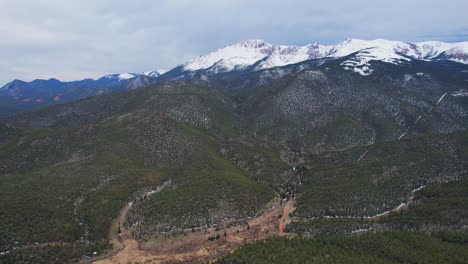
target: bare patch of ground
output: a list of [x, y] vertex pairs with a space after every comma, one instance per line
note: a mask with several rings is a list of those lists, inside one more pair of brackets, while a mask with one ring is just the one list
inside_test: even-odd
[[[131, 204], [127, 205], [116, 220], [117, 225], [113, 225], [113, 229], [114, 235], [118, 233], [117, 229], [120, 224], [121, 233], [117, 236], [111, 237], [115, 250], [112, 256], [93, 262], [98, 264], [119, 263], [125, 264], [130, 263], [197, 263], [211, 261], [226, 253], [230, 252], [243, 244], [270, 237], [277, 235], [284, 235], [284, 225], [291, 221], [289, 214], [294, 208], [294, 200], [290, 200], [282, 206], [279, 200], [277, 198], [268, 204], [267, 209], [259, 217], [246, 220], [247, 224], [242, 226], [235, 226], [217, 230], [213, 228], [199, 229], [174, 236], [174, 234], [160, 234], [152, 240], [145, 242], [139, 242], [130, 236], [130, 230], [126, 230], [121, 223], [123, 223]], [[218, 234], [220, 238], [210, 241], [208, 237], [216, 237]]]
[[284, 230], [285, 226], [291, 222], [292, 220], [289, 214], [295, 209], [294, 206], [294, 200], [289, 200], [285, 205], [283, 209], [283, 213], [279, 224], [279, 236], [284, 236]]

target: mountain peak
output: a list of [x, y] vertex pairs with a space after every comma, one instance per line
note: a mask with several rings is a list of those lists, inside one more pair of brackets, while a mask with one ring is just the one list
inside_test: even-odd
[[149, 70], [141, 73], [141, 75], [143, 75], [153, 78], [155, 78], [165, 73], [166, 71], [162, 69], [158, 69], [154, 70]]
[[381, 39], [367, 40], [352, 38], [347, 38], [343, 41], [334, 45], [329, 45], [317, 43], [301, 46], [274, 45], [261, 40], [245, 40], [235, 44], [226, 46], [213, 52], [200, 56], [182, 65], [183, 71], [192, 71], [212, 69], [208, 72], [217, 73], [243, 69], [260, 62], [255, 68], [257, 70], [288, 65], [311, 59], [344, 57], [358, 52], [355, 58], [343, 64], [344, 68], [362, 72], [359, 68], [369, 68], [371, 61], [381, 61], [396, 64], [413, 59], [426, 60], [450, 60], [468, 64], [468, 43], [447, 43], [435, 41], [431, 41], [416, 43], [396, 41]]
[[239, 43], [241, 46], [248, 47], [262, 47], [270, 44], [268, 42], [267, 44], [264, 40], [256, 39], [253, 39], [249, 40], [245, 40]]
[[118, 79], [119, 81], [131, 79], [137, 76], [136, 74], [130, 73], [121, 73], [119, 74], [109, 74], [102, 77], [102, 78], [111, 79]]
[[182, 68], [187, 71], [194, 71], [202, 69], [207, 69], [222, 61], [223, 67], [223, 71], [228, 71], [248, 65], [251, 65], [272, 53], [273, 45], [267, 43], [262, 40], [246, 40], [235, 44], [226, 46], [213, 52], [197, 57], [182, 65]]
[[9, 82], [3, 86], [1, 87], [0, 88], [2, 90], [7, 90], [16, 84], [26, 83], [24, 81], [17, 79], [12, 80], [14, 81]]

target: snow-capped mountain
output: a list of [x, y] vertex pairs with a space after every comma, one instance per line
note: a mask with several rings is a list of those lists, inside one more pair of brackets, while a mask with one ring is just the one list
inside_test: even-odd
[[240, 70], [252, 65], [263, 59], [256, 69], [262, 69], [291, 64], [314, 58], [326, 57], [330, 53], [331, 47], [326, 45], [318, 44], [314, 44], [301, 47], [297, 46], [273, 45], [260, 40], [248, 40], [233, 45], [227, 46], [205, 55], [202, 55], [182, 65], [182, 69], [186, 71], [193, 71], [211, 68], [212, 67], [218, 69], [217, 72], [224, 72], [234, 70]]
[[156, 69], [158, 70], [152, 70], [146, 71], [139, 73], [129, 73], [111, 74], [101, 77], [104, 78], [122, 81], [128, 80], [141, 76], [146, 76], [152, 78], [156, 78], [165, 73], [165, 71], [160, 69]]
[[[35, 80], [31, 82], [15, 80], [0, 88], [0, 110], [8, 114], [65, 102], [109, 92], [134, 89], [163, 81], [186, 80], [197, 78], [202, 82], [210, 81], [210, 76], [230, 72], [257, 73], [266, 75], [258, 77], [258, 83], [262, 84], [268, 74], [278, 79], [282, 75], [302, 71], [301, 66], [295, 68], [295, 64], [314, 59], [325, 59], [310, 63], [323, 63], [327, 61], [336, 61], [341, 68], [365, 76], [375, 73], [376, 68], [372, 61], [378, 61], [395, 65], [403, 65], [415, 60], [422, 60], [431, 62], [448, 61], [464, 64], [468, 64], [468, 42], [450, 43], [431, 41], [413, 43], [380, 39], [371, 40], [347, 39], [337, 44], [331, 45], [316, 43], [303, 46], [292, 46], [271, 44], [261, 40], [248, 40], [224, 47], [213, 52], [199, 56], [167, 72], [158, 69], [146, 71], [139, 73], [123, 73], [106, 75], [98, 79], [86, 79], [77, 81], [63, 82], [55, 79], [43, 80]], [[296, 70], [283, 71], [274, 67], [290, 66]], [[270, 69], [275, 72], [262, 71]]]
[[103, 77], [104, 78], [108, 79], [117, 80], [121, 81], [131, 79], [136, 77], [137, 75], [138, 74], [130, 73], [123, 73], [119, 74], [110, 74]]
[[468, 42], [453, 43], [435, 42], [421, 42], [415, 43], [385, 40], [381, 39], [373, 40], [348, 39], [335, 45], [328, 45], [316, 43], [303, 46], [274, 45], [261, 40], [249, 40], [227, 46], [194, 59], [178, 67], [183, 71], [191, 71], [206, 70], [213, 74], [235, 70], [242, 70], [254, 65], [254, 70], [259, 70], [288, 65], [312, 59], [325, 58], [340, 58], [356, 53], [354, 57], [342, 64], [345, 69], [351, 69], [364, 75], [370, 74], [373, 70], [369, 68], [371, 60], [383, 61], [396, 64], [413, 59], [426, 60], [449, 60], [468, 64]]
[[335, 46], [334, 51], [329, 57], [342, 57], [357, 53], [354, 57], [342, 63], [345, 69], [351, 69], [363, 75], [367, 75], [372, 73], [370, 66], [370, 61], [381, 61], [389, 63], [398, 64], [414, 59], [431, 61], [432, 60], [448, 60], [468, 64], [468, 42], [453, 43], [435, 42], [436, 41], [414, 43], [394, 41], [380, 39], [369, 41], [353, 39], [348, 39], [343, 42]]
[[157, 70], [152, 70], [146, 71], [141, 73], [141, 75], [144, 75], [149, 77], [154, 78], [158, 77], [166, 72], [165, 70], [161, 69], [155, 69]]

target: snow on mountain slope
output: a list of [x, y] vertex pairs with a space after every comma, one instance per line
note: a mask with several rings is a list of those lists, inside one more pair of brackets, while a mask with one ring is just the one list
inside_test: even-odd
[[125, 80], [130, 79], [135, 77], [135, 75], [133, 74], [125, 73], [121, 73], [123, 74], [119, 74], [119, 76], [118, 76], [120, 80]]
[[296, 46], [276, 46], [273, 53], [270, 55], [255, 68], [257, 70], [264, 69], [292, 64], [301, 62], [306, 60], [313, 59], [323, 58], [329, 56], [333, 50], [333, 46], [316, 43], [300, 47]]
[[409, 49], [409, 45], [406, 43], [377, 39], [379, 40], [368, 41], [352, 39], [349, 39], [335, 46], [335, 52], [331, 55], [334, 57], [343, 57], [357, 52], [357, 54], [350, 59], [345, 61], [341, 64], [345, 69], [354, 71], [363, 75], [367, 75], [371, 74], [373, 70], [370, 67], [370, 61], [375, 60], [389, 63], [398, 64], [405, 61], [409, 61], [410, 59], [400, 54], [410, 55], [407, 53], [412, 53], [413, 49]]
[[272, 52], [273, 45], [260, 40], [249, 40], [229, 46], [227, 46], [205, 55], [202, 55], [182, 65], [185, 70], [193, 71], [208, 68], [221, 61], [223, 67], [229, 70], [235, 69], [235, 66], [250, 65], [271, 54]]
[[416, 43], [410, 43], [380, 39], [372, 40], [347, 39], [335, 45], [328, 45], [316, 43], [303, 46], [290, 46], [269, 44], [261, 40], [249, 40], [225, 47], [213, 52], [198, 57], [182, 65], [182, 69], [186, 71], [208, 70], [208, 72], [215, 74], [221, 72], [226, 72], [234, 70], [241, 70], [258, 63], [254, 70], [266, 69], [301, 62], [306, 60], [331, 57], [336, 58], [347, 56], [356, 53], [354, 57], [342, 63], [343, 67], [357, 72], [363, 75], [371, 74], [370, 61], [374, 60], [397, 64], [411, 60], [410, 58], [426, 60], [450, 60], [468, 64], [468, 42], [452, 43], [447, 43], [432, 41]]
[[128, 80], [141, 76], [146, 76], [152, 78], [156, 78], [165, 73], [165, 71], [160, 69], [156, 69], [158, 70], [151, 70], [140, 73], [130, 73], [110, 74], [103, 77], [104, 78], [116, 80], [120, 81], [124, 81]]
[[119, 74], [110, 74], [103, 77], [104, 78], [116, 80], [121, 81], [127, 80], [136, 77], [136, 74], [126, 73], [123, 73]]
[[328, 55], [333, 47], [320, 44], [315, 44], [304, 46], [295, 46], [275, 45], [267, 43], [261, 40], [248, 40], [233, 45], [227, 46], [205, 55], [202, 55], [182, 65], [183, 69], [187, 71], [193, 71], [211, 68], [210, 72], [216, 73], [243, 69], [254, 64], [259, 61], [266, 58], [266, 60], [257, 65], [256, 70], [263, 69], [291, 64], [314, 58], [320, 58]]
[[462, 63], [468, 64], [468, 42], [454, 43], [446, 43], [433, 41], [416, 43], [409, 43], [379, 39], [369, 41], [353, 39], [348, 39], [336, 46], [336, 52], [333, 53], [332, 57], [342, 57], [357, 52], [353, 58], [342, 63], [345, 69], [350, 69], [363, 75], [368, 75], [372, 73], [369, 62], [373, 60], [396, 64], [411, 60], [410, 58], [425, 60], [435, 60], [439, 59], [456, 61]]
[[147, 77], [155, 78], [165, 73], [166, 71], [162, 69], [155, 69], [157, 70], [152, 70], [146, 71], [140, 74], [142, 75], [149, 76]]

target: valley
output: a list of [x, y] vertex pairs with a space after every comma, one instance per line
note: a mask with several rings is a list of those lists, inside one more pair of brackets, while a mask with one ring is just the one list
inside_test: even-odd
[[[289, 213], [294, 209], [294, 200], [288, 200], [282, 207], [277, 197], [273, 201], [269, 202], [261, 214], [257, 218], [248, 219], [241, 225], [230, 226], [228, 222], [221, 222], [215, 227], [201, 227], [184, 230], [180, 232], [172, 232], [160, 234], [157, 237], [145, 242], [139, 242], [131, 236], [131, 232], [122, 225], [119, 227], [121, 231], [116, 237], [116, 228], [111, 229], [111, 235], [115, 251], [110, 257], [103, 259], [100, 258], [92, 263], [101, 264], [137, 262], [147, 263], [196, 263], [212, 261], [222, 255], [232, 251], [242, 245], [248, 243], [259, 240], [263, 240], [276, 235], [284, 236], [284, 224], [289, 223]], [[131, 206], [129, 205], [122, 210], [116, 222], [120, 223], [123, 222]], [[209, 238], [219, 236], [211, 241]]]
[[[117, 82], [105, 89], [95, 83], [59, 83], [52, 80], [57, 89], [70, 89], [69, 101], [27, 105], [26, 109], [6, 113], [0, 120], [0, 263], [255, 263], [314, 262], [431, 263], [463, 263], [466, 258], [468, 235], [467, 181], [468, 173], [468, 130], [467, 63], [453, 60], [461, 57], [452, 52], [463, 52], [464, 44], [405, 43], [379, 40], [373, 41], [347, 40], [337, 45], [277, 46], [261, 41], [244, 41], [198, 57], [167, 72], [150, 76], [143, 74], [111, 75], [100, 81]], [[14, 83], [7, 88], [19, 93], [24, 89], [47, 89], [49, 82]], [[77, 98], [72, 92], [85, 84], [98, 86], [88, 87]], [[237, 58], [231, 54], [245, 54], [246, 58]]]

